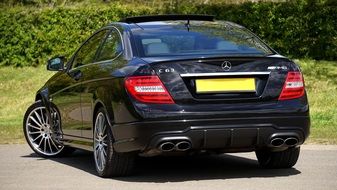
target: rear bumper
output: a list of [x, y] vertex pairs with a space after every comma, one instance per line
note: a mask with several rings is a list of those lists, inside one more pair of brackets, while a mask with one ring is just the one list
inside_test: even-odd
[[284, 135], [296, 136], [298, 139], [298, 144], [302, 144], [309, 135], [310, 117], [302, 115], [300, 116], [283, 116], [261, 117], [230, 118], [206, 119], [177, 120], [155, 121], [145, 121], [114, 125], [112, 129], [115, 139], [114, 147], [117, 152], [124, 152], [139, 151], [143, 153], [150, 152], [158, 149], [159, 143], [166, 139], [170, 139], [181, 138], [186, 139], [191, 142], [191, 150], [219, 150], [231, 152], [236, 151], [254, 150], [264, 148], [269, 146], [271, 137], [277, 135], [281, 136]]

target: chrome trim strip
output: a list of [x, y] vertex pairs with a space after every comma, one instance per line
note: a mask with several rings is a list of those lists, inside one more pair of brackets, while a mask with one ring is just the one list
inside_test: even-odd
[[[99, 64], [103, 62], [110, 61], [110, 60], [113, 61], [119, 57], [119, 56], [123, 54], [125, 50], [125, 46], [123, 36], [122, 34], [116, 26], [109, 26], [100, 29], [94, 32], [94, 34], [93, 34], [82, 43], [80, 47], [76, 50], [74, 54], [69, 61], [71, 61], [69, 70], [67, 67], [67, 72], [70, 72], [79, 68], [81, 68], [92, 65], [97, 64]], [[109, 35], [114, 29], [119, 34], [120, 40], [122, 44], [122, 51], [112, 59], [108, 60], [105, 60], [97, 62], [90, 63], [80, 66], [72, 68], [73, 64], [72, 66], [74, 60], [73, 60], [75, 55], [76, 58], [78, 52], [80, 51], [80, 50], [85, 44], [88, 41], [96, 34], [101, 31], [103, 31], [104, 30], [110, 30], [110, 31]], [[100, 46], [106, 41], [102, 42], [101, 42], [99, 46]], [[105, 35], [104, 40], [106, 40], [107, 36], [106, 37]], [[96, 52], [94, 53], [97, 53], [97, 49]], [[68, 66], [68, 63], [67, 64]]]
[[100, 61], [98, 62], [94, 62], [83, 65], [73, 68], [69, 69], [68, 73], [69, 72], [73, 72], [71, 71], [77, 70], [81, 68], [84, 68], [85, 67], [94, 65], [108, 62], [111, 62], [115, 60], [120, 57], [123, 53], [124, 52], [120, 52], [115, 58], [107, 60]]
[[270, 73], [270, 71], [266, 72], [226, 72], [210, 73], [194, 73], [180, 74], [181, 77], [197, 77], [214, 76], [229, 76], [246, 75], [269, 75]]

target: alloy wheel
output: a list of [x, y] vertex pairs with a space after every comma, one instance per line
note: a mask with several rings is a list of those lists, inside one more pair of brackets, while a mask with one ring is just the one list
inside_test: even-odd
[[62, 134], [60, 130], [60, 117], [57, 111], [54, 109], [51, 110], [52, 127], [49, 122], [49, 118], [45, 107], [37, 107], [31, 111], [28, 115], [25, 128], [27, 136], [27, 139], [33, 149], [39, 153], [46, 156], [53, 156], [59, 154], [63, 150], [64, 146], [60, 141], [62, 138]]
[[107, 147], [108, 149], [107, 140], [107, 125], [105, 117], [103, 113], [101, 112], [97, 115], [95, 123], [94, 136], [94, 154], [95, 162], [96, 166], [99, 171], [103, 171], [106, 165], [107, 155]]

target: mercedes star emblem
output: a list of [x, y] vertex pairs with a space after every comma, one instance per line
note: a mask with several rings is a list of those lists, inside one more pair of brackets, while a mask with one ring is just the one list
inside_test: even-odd
[[224, 61], [221, 66], [223, 70], [228, 71], [230, 70], [232, 65], [231, 64], [229, 61]]

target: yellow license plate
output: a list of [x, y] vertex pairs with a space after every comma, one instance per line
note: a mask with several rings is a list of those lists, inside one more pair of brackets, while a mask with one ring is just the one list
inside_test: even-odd
[[207, 93], [236, 92], [255, 92], [256, 90], [255, 83], [255, 79], [253, 78], [225, 78], [223, 79], [196, 79], [196, 92], [199, 93]]

